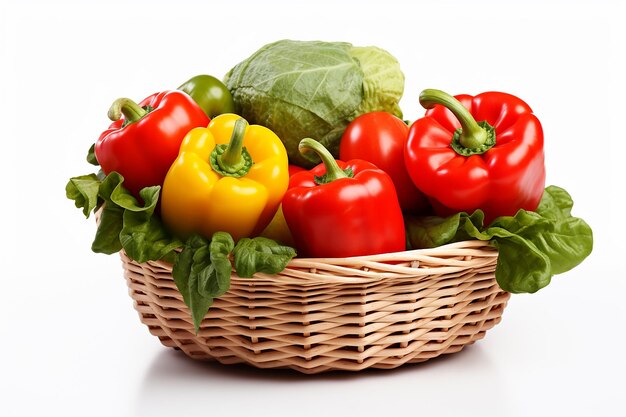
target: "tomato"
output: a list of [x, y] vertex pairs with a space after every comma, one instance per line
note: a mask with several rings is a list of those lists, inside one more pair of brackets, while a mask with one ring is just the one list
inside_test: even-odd
[[429, 208], [428, 202], [424, 196], [413, 183], [405, 166], [404, 157], [404, 147], [407, 140], [409, 128], [402, 120], [387, 112], [371, 112], [359, 116], [350, 123], [342, 136], [340, 144], [340, 159], [344, 161], [354, 159], [363, 159], [372, 163], [387, 173], [391, 178], [395, 186], [401, 208], [404, 212], [415, 213], [425, 213]]

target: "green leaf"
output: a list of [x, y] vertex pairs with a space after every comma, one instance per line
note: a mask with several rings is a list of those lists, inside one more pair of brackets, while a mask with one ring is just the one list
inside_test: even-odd
[[566, 191], [552, 185], [546, 189], [537, 212], [520, 211], [514, 217], [515, 227], [509, 226], [510, 230], [532, 242], [536, 247], [550, 259], [551, 269], [551, 274], [559, 274], [572, 269], [585, 259], [591, 253], [593, 246], [593, 234], [589, 225], [583, 219], [571, 216], [571, 210], [574, 202]]
[[573, 205], [573, 200], [567, 191], [557, 186], [550, 186], [545, 189], [539, 205], [536, 211], [539, 214], [544, 217], [553, 219], [566, 218], [571, 216], [571, 212]]
[[232, 265], [229, 257], [235, 246], [233, 239], [230, 234], [223, 232], [216, 232], [213, 236], [210, 245], [210, 257], [212, 266], [211, 275], [216, 277], [211, 281], [210, 290], [216, 297], [221, 295], [229, 289], [230, 285], [230, 280], [232, 269]]
[[93, 252], [107, 254], [111, 254], [119, 252], [122, 248], [119, 236], [123, 226], [123, 209], [113, 204], [105, 204], [101, 213], [100, 219], [94, 240], [91, 247]]
[[232, 269], [229, 257], [234, 247], [233, 239], [228, 233], [218, 232], [213, 235], [211, 242], [200, 236], [194, 235], [188, 239], [173, 268], [173, 274], [174, 280], [183, 298], [191, 313], [196, 333], [199, 331], [200, 324], [207, 313], [215, 298], [224, 294], [230, 286], [230, 277]]
[[330, 150], [334, 155], [338, 155], [340, 139], [348, 124], [358, 115], [374, 111], [386, 111], [402, 116], [399, 105], [404, 89], [404, 77], [397, 59], [384, 50], [374, 47], [353, 47], [350, 43], [336, 42], [281, 40], [264, 46], [226, 73], [224, 82], [232, 94], [237, 113], [253, 124], [260, 124], [269, 128], [280, 137], [284, 144], [291, 163], [310, 166], [316, 164], [317, 158], [310, 160], [298, 151], [298, 142], [305, 137], [313, 137]]
[[552, 276], [568, 271], [580, 263], [591, 253], [593, 245], [592, 230], [585, 221], [571, 215], [573, 202], [567, 191], [555, 186], [546, 187], [540, 205], [535, 212], [520, 210], [513, 216], [502, 216], [495, 219], [488, 227], [484, 227], [484, 213], [478, 209], [470, 216], [463, 212], [446, 218], [427, 218], [421, 221], [410, 219], [407, 225], [407, 236], [412, 247], [427, 247], [431, 244], [443, 244], [453, 241], [460, 241], [476, 239], [490, 242], [500, 250], [495, 274], [500, 287], [507, 291], [517, 293], [533, 293], [549, 284]]
[[181, 241], [173, 237], [164, 227], [159, 217], [154, 215], [154, 211], [157, 205], [160, 188], [159, 186], [143, 188], [140, 192], [140, 196], [145, 203], [144, 206], [140, 206], [135, 202], [135, 206], [125, 207], [123, 218], [123, 227], [120, 233], [120, 240], [123, 247], [127, 254], [133, 259], [139, 262], [143, 262], [160, 259], [173, 252], [174, 250], [182, 245]]
[[449, 242], [453, 239], [459, 227], [461, 216], [461, 212], [446, 218], [434, 216], [417, 217], [413, 216], [405, 216], [405, 226], [407, 235], [408, 245], [410, 249], [425, 248], [432, 248], [440, 246]]
[[213, 301], [213, 297], [209, 294], [201, 294], [198, 290], [199, 271], [201, 271], [208, 265], [210, 265], [210, 258], [204, 250], [208, 247], [208, 241], [201, 236], [195, 235], [188, 239], [182, 251], [178, 256], [173, 268], [172, 274], [176, 285], [183, 297], [184, 302], [188, 306], [193, 320], [196, 333], [198, 332], [201, 322]]
[[484, 213], [480, 210], [476, 210], [472, 215], [462, 212], [460, 215], [460, 226], [453, 240], [456, 241], [475, 239], [486, 241], [491, 240], [491, 236], [487, 233], [485, 233], [483, 224], [484, 218]]
[[146, 187], [140, 191], [140, 197], [145, 202], [142, 206], [123, 185], [124, 178], [117, 172], [112, 172], [101, 183], [99, 189], [99, 196], [105, 202], [96, 236], [92, 245], [92, 251], [100, 253], [111, 254], [117, 252], [123, 248], [130, 258], [140, 263], [146, 262], [150, 260], [173, 259], [173, 251], [182, 245], [181, 241], [173, 237], [163, 225], [159, 217], [154, 214], [159, 195], [160, 187]]
[[437, 247], [452, 242], [469, 240], [473, 239], [486, 240], [490, 240], [491, 236], [482, 232], [483, 228], [484, 214], [481, 210], [476, 210], [471, 216], [464, 212], [457, 213], [446, 218], [434, 216], [417, 217], [411, 216], [405, 217], [405, 224], [408, 244], [406, 245], [412, 249], [430, 248]]
[[251, 277], [257, 272], [261, 272], [269, 274], [274, 274], [283, 270], [287, 264], [296, 254], [295, 249], [291, 247], [282, 245], [271, 239], [261, 237], [257, 237], [252, 239], [248, 238], [241, 239], [234, 248], [234, 264], [237, 274], [241, 277]]
[[83, 208], [83, 213], [87, 219], [90, 214], [96, 207], [98, 203], [98, 192], [101, 182], [95, 173], [71, 178], [66, 185], [66, 195], [68, 199], [74, 200], [76, 208]]
[[91, 165], [98, 166], [100, 165], [95, 155], [95, 144], [96, 143], [92, 144], [88, 151], [87, 157], [86, 158], [87, 162], [91, 164]]
[[514, 293], [533, 293], [549, 284], [551, 279], [550, 262], [549, 258], [530, 241], [514, 234], [511, 234], [505, 238], [499, 235], [495, 240], [495, 245], [498, 249], [499, 253], [496, 269], [496, 279], [499, 285], [503, 290]]

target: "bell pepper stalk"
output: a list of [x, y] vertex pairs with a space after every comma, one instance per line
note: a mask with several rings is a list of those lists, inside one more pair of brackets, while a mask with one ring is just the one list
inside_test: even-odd
[[334, 159], [328, 150], [318, 142], [307, 137], [298, 144], [300, 153], [315, 152], [323, 162], [310, 170], [294, 174], [290, 179], [289, 187], [283, 199], [282, 207], [287, 224], [293, 236], [299, 256], [311, 257], [346, 257], [403, 251], [405, 247], [405, 232], [402, 213], [393, 183], [389, 175], [369, 162], [356, 159], [345, 162]]
[[410, 128], [404, 154], [405, 164], [414, 183], [429, 199], [437, 215], [446, 216], [459, 212], [473, 212], [480, 208], [484, 213], [487, 224], [499, 216], [514, 216], [519, 209], [534, 211], [539, 205], [545, 186], [545, 174], [542, 126], [527, 104], [516, 96], [500, 92], [487, 92], [475, 96], [465, 95], [452, 96], [439, 90], [427, 89], [420, 94], [420, 104], [428, 110], [424, 117], [414, 122]]
[[177, 88], [179, 90], [185, 92], [198, 104], [209, 118], [213, 118], [220, 114], [229, 113], [233, 113], [235, 108], [233, 98], [227, 87], [218, 79], [212, 76], [203, 74], [195, 76], [190, 79]]
[[162, 185], [168, 169], [177, 157], [180, 145], [186, 133], [193, 128], [208, 125], [209, 119], [193, 100], [185, 93], [177, 91], [167, 91], [151, 95], [138, 104], [128, 98], [121, 98], [114, 101], [108, 112], [108, 116], [112, 123], [100, 136], [96, 142], [94, 150], [97, 161], [106, 175], [116, 171], [124, 177], [124, 186], [138, 199], [140, 190], [148, 186]]
[[166, 226], [178, 236], [185, 238], [193, 234], [198, 234], [209, 239], [214, 233], [221, 231], [229, 233], [235, 241], [259, 234], [271, 221], [287, 188], [289, 179], [287, 153], [281, 141], [271, 130], [259, 125], [249, 125], [244, 119], [234, 114], [223, 114], [213, 119], [206, 128], [195, 128], [188, 132], [181, 145], [179, 154], [166, 175], [161, 197], [161, 215]]
[[404, 212], [415, 214], [424, 214], [430, 210], [428, 202], [424, 195], [415, 186], [408, 173], [404, 161], [404, 148], [407, 140], [409, 128], [404, 121], [390, 113], [381, 111], [362, 114], [352, 121], [343, 133], [340, 144], [339, 155], [341, 160], [362, 159], [370, 162], [387, 173], [393, 180], [400, 204]]

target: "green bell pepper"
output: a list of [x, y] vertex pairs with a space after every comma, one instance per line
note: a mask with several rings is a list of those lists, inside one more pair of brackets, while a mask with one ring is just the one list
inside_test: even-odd
[[211, 119], [216, 116], [221, 114], [234, 112], [234, 102], [231, 94], [227, 87], [218, 79], [209, 75], [198, 75], [193, 77], [181, 85], [178, 89], [190, 95], [192, 98], [206, 114]]

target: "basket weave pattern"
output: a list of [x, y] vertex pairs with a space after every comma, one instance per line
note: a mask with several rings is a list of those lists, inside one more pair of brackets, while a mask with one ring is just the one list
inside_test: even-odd
[[130, 260], [122, 251], [121, 255], [130, 294], [142, 321], [165, 346], [177, 348], [193, 359], [218, 361], [225, 364], [246, 363], [262, 368], [291, 368], [308, 374], [338, 369], [355, 371], [367, 368], [394, 368], [406, 363], [420, 362], [444, 354], [454, 353], [484, 337], [486, 331], [498, 324], [510, 295], [500, 289], [494, 278], [497, 251], [484, 242], [468, 241], [443, 246], [439, 248], [345, 259], [293, 259], [282, 273], [275, 275], [256, 274], [253, 278], [241, 278], [232, 273], [230, 291], [215, 300], [196, 335], [190, 313], [173, 281], [170, 264], [159, 262], [140, 264]]

